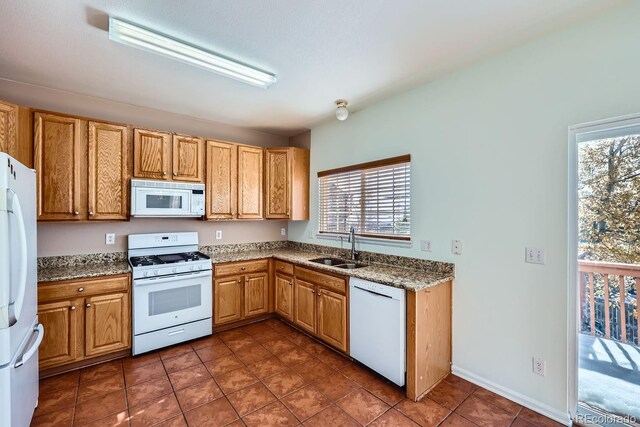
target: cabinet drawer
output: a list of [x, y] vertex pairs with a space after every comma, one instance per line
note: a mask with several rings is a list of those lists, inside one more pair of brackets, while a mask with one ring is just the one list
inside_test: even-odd
[[268, 271], [269, 259], [263, 259], [261, 260], [242, 262], [230, 263], [218, 265], [215, 266], [215, 276], [218, 277], [233, 275], [239, 275], [249, 273], [264, 271]]
[[335, 290], [342, 293], [346, 293], [346, 281], [344, 277], [338, 277], [323, 273], [301, 267], [295, 267], [295, 275], [297, 279], [301, 279], [324, 287], [328, 289]]
[[285, 274], [292, 275], [294, 274], [294, 269], [293, 264], [287, 262], [276, 260], [275, 263], [275, 270], [276, 272]]
[[126, 292], [129, 288], [129, 275], [119, 275], [115, 276], [107, 276], [89, 279], [82, 279], [67, 281], [54, 282], [38, 285], [38, 296], [39, 304], [62, 299], [81, 297], [88, 295], [104, 294], [114, 292]]

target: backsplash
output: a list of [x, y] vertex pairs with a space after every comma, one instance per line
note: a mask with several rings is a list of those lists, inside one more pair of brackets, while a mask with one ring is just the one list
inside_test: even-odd
[[[331, 257], [349, 258], [350, 250], [327, 246], [289, 241], [269, 241], [264, 242], [199, 246], [200, 251], [209, 256], [235, 252], [283, 249], [305, 252], [321, 253]], [[445, 274], [454, 274], [454, 264], [450, 263], [363, 251], [359, 254], [359, 260], [366, 263], [380, 264]], [[77, 255], [42, 257], [38, 258], [38, 268], [49, 268], [68, 267], [76, 265], [82, 265], [127, 262], [127, 252], [112, 252], [110, 253], [100, 253]]]

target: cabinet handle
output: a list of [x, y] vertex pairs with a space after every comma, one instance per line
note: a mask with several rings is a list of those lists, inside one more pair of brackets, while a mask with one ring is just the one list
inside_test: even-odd
[[88, 303], [86, 305], [87, 308], [91, 307], [91, 305], [92, 304]]
[[75, 311], [76, 309], [76, 307], [75, 306], [71, 306], [70, 309], [71, 311]]
[[173, 172], [173, 176], [177, 176], [177, 173], [175, 172]]
[[283, 266], [282, 265], [280, 269], [283, 270], [286, 268]]
[[245, 278], [245, 282], [249, 283], [247, 282], [249, 282], [249, 278]]
[[166, 171], [163, 171], [162, 175], [163, 173], [163, 176], [165, 176], [167, 175]]
[[81, 286], [79, 289], [78, 287], [78, 292], [83, 292], [84, 290], [83, 286], [82, 288]]
[[241, 283], [241, 279], [239, 279], [238, 278], [237, 283]]
[[292, 282], [288, 282], [289, 285], [293, 285], [293, 283]]
[[311, 290], [311, 293], [314, 294], [315, 294], [315, 290]]
[[91, 210], [89, 213], [90, 216], [93, 216], [94, 214], [93, 210], [92, 212]]
[[74, 211], [73, 215], [74, 214], [76, 216], [80, 215], [79, 214], [79, 211]]

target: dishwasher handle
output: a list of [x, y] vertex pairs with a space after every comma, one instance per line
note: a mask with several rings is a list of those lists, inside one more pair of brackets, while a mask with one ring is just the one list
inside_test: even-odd
[[383, 294], [370, 290], [363, 288], [360, 287], [356, 285], [351, 285], [355, 288], [378, 296], [390, 299], [393, 299], [393, 297], [388, 295]]

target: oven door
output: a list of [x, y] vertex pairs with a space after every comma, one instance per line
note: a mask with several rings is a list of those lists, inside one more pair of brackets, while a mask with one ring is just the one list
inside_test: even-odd
[[212, 317], [212, 271], [197, 273], [192, 273], [184, 275], [167, 276], [156, 278], [134, 279], [133, 309], [134, 313], [133, 320], [134, 335], [145, 333]]
[[135, 195], [132, 208], [132, 215], [137, 216], [191, 216], [191, 190], [173, 189], [165, 189], [141, 187], [131, 187]]

